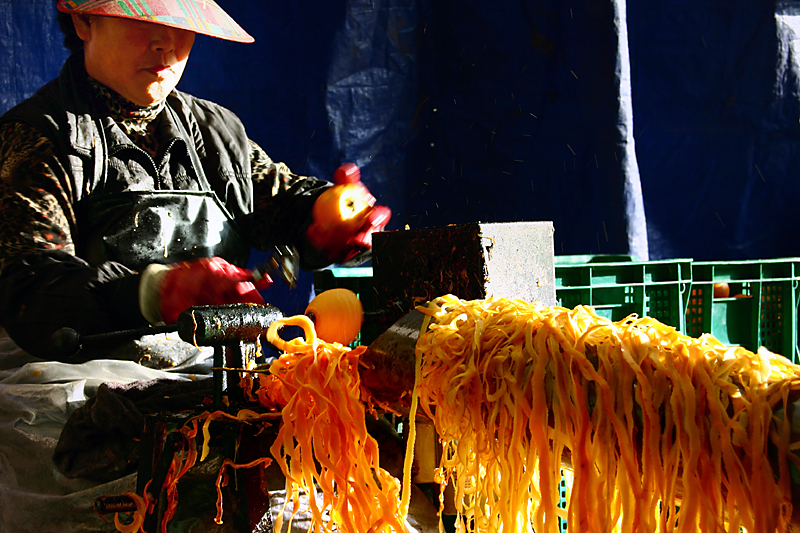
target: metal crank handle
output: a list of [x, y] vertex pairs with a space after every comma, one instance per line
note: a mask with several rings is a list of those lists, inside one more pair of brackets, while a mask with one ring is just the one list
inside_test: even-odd
[[89, 335], [82, 335], [72, 328], [65, 327], [56, 331], [51, 338], [51, 346], [55, 354], [61, 359], [66, 359], [74, 356], [84, 349], [99, 348], [137, 339], [147, 335], [175, 332], [177, 328], [177, 324], [167, 326], [151, 326], [144, 328]]
[[264, 277], [276, 273], [287, 284], [290, 289], [295, 289], [297, 286], [297, 280], [299, 273], [299, 259], [297, 250], [293, 246], [279, 245], [273, 249], [272, 256], [264, 263], [251, 270], [255, 282], [257, 282]]

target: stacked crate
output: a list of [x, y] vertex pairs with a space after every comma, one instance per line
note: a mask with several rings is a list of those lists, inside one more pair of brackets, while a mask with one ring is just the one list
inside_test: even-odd
[[597, 314], [615, 321], [621, 320], [632, 314], [652, 317], [683, 332], [685, 328], [685, 310], [692, 279], [692, 260], [681, 259], [641, 262], [626, 256], [556, 256], [556, 297], [559, 305], [570, 309], [578, 305], [587, 305], [593, 307]]
[[[725, 344], [742, 346], [754, 352], [762, 345], [774, 353], [783, 355], [794, 362], [798, 362], [797, 345], [797, 324], [798, 288], [800, 284], [800, 259], [795, 258], [752, 261], [694, 262], [692, 268], [692, 287], [686, 312], [686, 334], [696, 337], [704, 333], [709, 333]], [[725, 284], [724, 292], [718, 291], [715, 298], [715, 285]]]

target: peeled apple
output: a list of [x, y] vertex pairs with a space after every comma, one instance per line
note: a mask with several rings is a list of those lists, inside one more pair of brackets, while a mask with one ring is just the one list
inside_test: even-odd
[[338, 288], [325, 291], [316, 296], [309, 304], [305, 311], [305, 315], [309, 316], [314, 323], [316, 333], [319, 338], [330, 343], [337, 342], [343, 345], [348, 345], [354, 341], [359, 334], [363, 321], [363, 307], [357, 295], [352, 291], [342, 288]]

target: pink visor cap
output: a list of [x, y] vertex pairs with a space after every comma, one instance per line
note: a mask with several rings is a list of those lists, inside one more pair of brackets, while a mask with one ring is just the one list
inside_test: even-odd
[[173, 27], [226, 40], [247, 43], [255, 40], [212, 0], [58, 0], [57, 9], [63, 13], [108, 16], [134, 19]]

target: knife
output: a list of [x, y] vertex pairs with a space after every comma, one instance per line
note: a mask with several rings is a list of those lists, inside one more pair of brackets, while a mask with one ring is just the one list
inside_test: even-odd
[[256, 283], [265, 277], [270, 276], [275, 273], [292, 289], [297, 288], [297, 280], [299, 273], [299, 255], [295, 246], [283, 245], [276, 245], [273, 250], [271, 257], [265, 262], [252, 269], [253, 281]]

